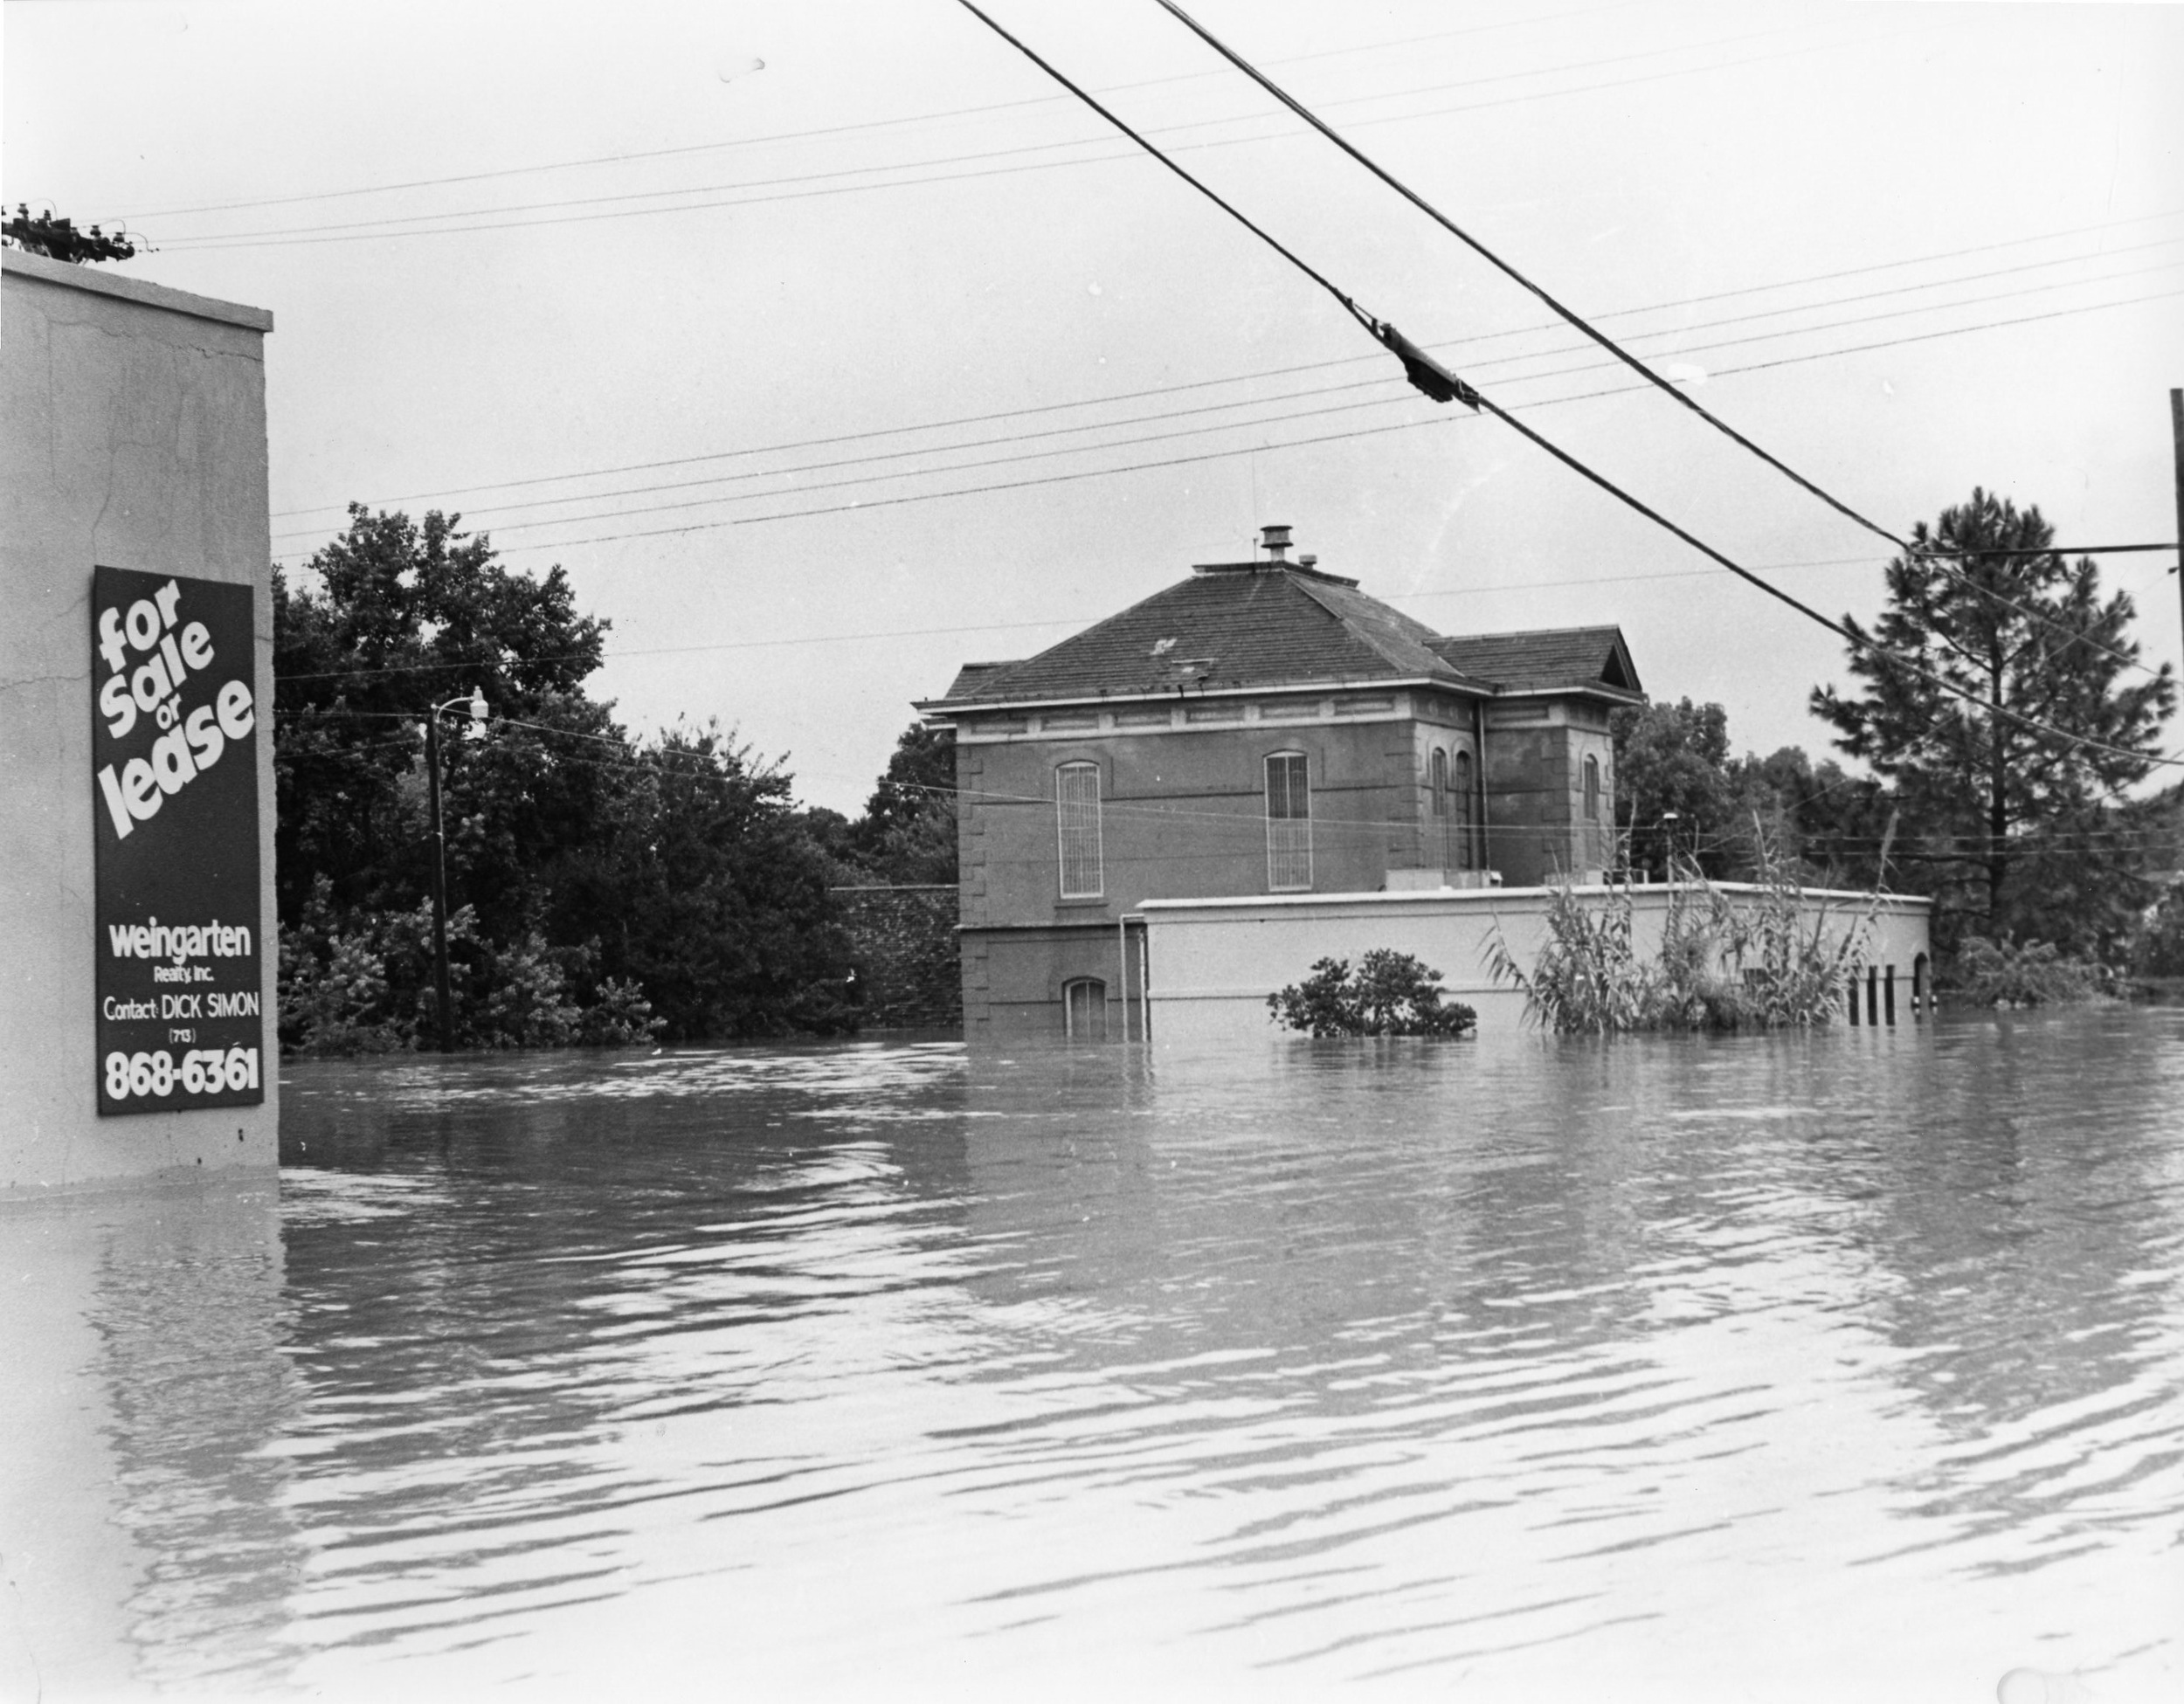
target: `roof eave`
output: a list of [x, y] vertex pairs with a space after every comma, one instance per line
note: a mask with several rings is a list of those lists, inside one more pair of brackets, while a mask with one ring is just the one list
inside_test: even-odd
[[1499, 695], [1489, 684], [1463, 678], [1412, 675], [1408, 676], [1326, 677], [1254, 684], [1244, 683], [1210, 687], [1171, 686], [1015, 699], [988, 698], [913, 700], [913, 708], [927, 715], [958, 715], [986, 711], [1003, 712], [1153, 701], [1161, 702], [1351, 690], [1388, 690], [1428, 687], [1466, 694], [1485, 700]]

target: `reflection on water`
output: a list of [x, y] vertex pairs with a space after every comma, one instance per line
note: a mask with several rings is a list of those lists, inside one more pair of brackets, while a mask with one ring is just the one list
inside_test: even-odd
[[140, 1680], [460, 1693], [488, 1681], [778, 1694], [1252, 1690], [1305, 1697], [1350, 1680], [1396, 1695], [1986, 1698], [2011, 1667], [2077, 1673], [2089, 1697], [2176, 1696], [2184, 1500], [2184, 1011], [2111, 1011], [1804, 1038], [1578, 1045], [1514, 1037], [1462, 1045], [1282, 1044], [1228, 1059], [931, 1045], [299, 1068], [287, 1079], [278, 1250], [181, 1226], [114, 1234], [91, 1296], [114, 1468], [112, 1516], [136, 1557], [120, 1611]]

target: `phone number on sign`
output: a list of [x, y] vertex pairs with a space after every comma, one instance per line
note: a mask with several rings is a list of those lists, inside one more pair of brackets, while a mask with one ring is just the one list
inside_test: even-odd
[[225, 1050], [193, 1050], [183, 1054], [179, 1069], [169, 1052], [109, 1052], [105, 1058], [105, 1087], [108, 1098], [117, 1100], [135, 1097], [166, 1097], [178, 1086], [187, 1093], [200, 1094], [259, 1087], [259, 1050], [238, 1046]]

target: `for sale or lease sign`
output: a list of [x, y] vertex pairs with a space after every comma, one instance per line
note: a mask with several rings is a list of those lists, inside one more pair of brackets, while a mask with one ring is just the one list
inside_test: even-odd
[[258, 760], [266, 709], [255, 701], [253, 595], [251, 586], [99, 567], [93, 581], [93, 745], [99, 1112], [114, 1114], [259, 1104], [264, 1101]]

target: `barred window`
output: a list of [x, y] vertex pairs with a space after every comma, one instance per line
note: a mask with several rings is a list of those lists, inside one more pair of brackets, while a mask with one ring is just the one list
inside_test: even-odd
[[1056, 771], [1056, 790], [1061, 897], [1065, 899], [1101, 897], [1102, 884], [1099, 769], [1092, 762], [1074, 762], [1060, 766]]
[[1600, 767], [1597, 756], [1588, 755], [1584, 761], [1583, 777], [1583, 807], [1585, 818], [1589, 821], [1599, 821], [1600, 817]]
[[1299, 752], [1269, 755], [1265, 762], [1269, 889], [1275, 891], [1309, 890], [1312, 885], [1310, 790], [1307, 757]]

